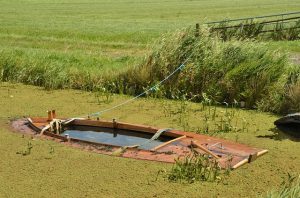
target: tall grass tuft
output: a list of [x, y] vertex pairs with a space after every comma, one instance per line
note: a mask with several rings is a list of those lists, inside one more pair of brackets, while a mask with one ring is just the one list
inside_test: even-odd
[[288, 177], [287, 181], [283, 182], [281, 185], [279, 190], [277, 191], [272, 191], [267, 194], [266, 198], [293, 198], [300, 197], [300, 175], [298, 178], [294, 176], [288, 175]]
[[166, 177], [169, 181], [174, 182], [185, 182], [192, 183], [198, 181], [206, 181], [211, 182], [220, 181], [221, 179], [221, 169], [219, 166], [217, 161], [209, 159], [210, 158], [206, 155], [200, 154], [194, 151], [193, 153], [187, 156], [182, 159], [177, 159], [171, 170], [167, 172]]
[[[161, 95], [168, 98], [176, 99], [184, 97], [191, 98], [195, 101], [202, 101], [201, 97], [194, 96], [201, 96], [203, 92], [212, 97], [213, 100], [220, 103], [226, 102], [231, 104], [235, 101], [244, 101], [247, 108], [256, 108], [259, 102], [263, 101], [271, 95], [275, 86], [284, 87], [287, 79], [287, 74], [289, 66], [286, 55], [282, 54], [278, 52], [270, 51], [265, 43], [254, 42], [245, 40], [243, 42], [235, 40], [224, 42], [218, 37], [210, 37], [209, 29], [201, 28], [199, 37], [195, 37], [194, 32], [192, 29], [178, 31], [174, 33], [166, 34], [155, 46], [152, 53], [146, 59], [143, 64], [131, 68], [125, 73], [120, 75], [121, 80], [129, 87], [134, 87], [134, 94], [142, 92], [145, 88], [150, 86], [162, 79], [177, 68], [181, 63], [188, 59], [184, 69], [176, 74], [162, 85], [159, 89]], [[282, 83], [278, 84], [279, 79], [284, 79]]]

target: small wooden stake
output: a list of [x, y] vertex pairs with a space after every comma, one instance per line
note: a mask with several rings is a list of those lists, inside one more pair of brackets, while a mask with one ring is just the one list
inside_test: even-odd
[[199, 37], [199, 26], [200, 28], [199, 23], [196, 23], [195, 36], [195, 37]]
[[191, 145], [196, 147], [200, 149], [206, 153], [212, 156], [217, 159], [219, 159], [221, 158], [209, 150], [198, 143], [194, 141], [191, 141]]
[[54, 110], [52, 110], [51, 114], [52, 112], [52, 118], [55, 119], [56, 117], [56, 111]]
[[115, 117], [112, 121], [113, 125], [113, 128], [116, 129], [117, 127], [117, 123]]
[[52, 112], [51, 111], [47, 111], [48, 115], [48, 117], [47, 121], [52, 121], [53, 119]]
[[249, 157], [248, 161], [250, 162], [248, 163], [255, 161], [256, 160], [258, 156], [257, 153], [253, 153], [255, 154], [250, 154]]

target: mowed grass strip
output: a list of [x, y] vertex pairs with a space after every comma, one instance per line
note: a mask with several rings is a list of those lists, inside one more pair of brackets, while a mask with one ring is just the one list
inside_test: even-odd
[[[189, 185], [169, 182], [160, 177], [155, 181], [157, 171], [164, 169], [170, 169], [172, 165], [162, 163], [120, 158], [96, 154], [91, 152], [65, 146], [59, 143], [28, 137], [18, 133], [13, 133], [9, 126], [9, 119], [25, 116], [45, 116], [48, 109], [56, 109], [59, 116], [67, 117], [83, 115], [111, 106], [127, 99], [127, 96], [112, 96], [111, 102], [100, 102], [94, 94], [80, 91], [68, 90], [45, 91], [41, 88], [16, 84], [1, 83], [0, 88], [0, 152], [1, 156], [0, 165], [0, 197], [80, 197], [86, 196], [91, 197], [209, 197], [254, 197], [265, 194], [268, 190], [277, 188], [288, 173], [295, 174], [300, 172], [298, 164], [300, 164], [298, 143], [273, 133], [274, 128], [273, 121], [278, 118], [270, 114], [240, 110], [239, 116], [248, 120], [249, 124], [245, 132], [221, 133], [217, 136], [257, 147], [268, 149], [269, 153], [253, 162], [242, 167], [232, 172], [229, 178], [222, 183], [197, 182]], [[177, 120], [180, 115], [176, 111], [169, 117], [164, 115], [163, 106], [180, 108], [179, 102], [173, 101], [145, 98], [104, 115], [105, 119], [117, 118], [117, 120], [162, 127], [183, 128]], [[202, 117], [201, 104], [188, 103], [189, 108], [191, 113], [186, 115], [191, 128], [201, 127]], [[26, 149], [28, 141], [32, 143], [33, 147], [30, 155], [24, 156], [15, 153]], [[223, 112], [227, 109], [217, 107], [218, 112]]]

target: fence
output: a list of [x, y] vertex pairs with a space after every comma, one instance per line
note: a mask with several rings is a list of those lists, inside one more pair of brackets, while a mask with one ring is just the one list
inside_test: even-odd
[[[240, 36], [242, 35], [246, 37], [255, 37], [259, 35], [259, 34], [272, 33], [276, 32], [278, 34], [285, 35], [281, 32], [288, 31], [289, 35], [284, 37], [288, 37], [287, 40], [292, 40], [299, 39], [299, 33], [298, 29], [300, 29], [300, 11], [298, 12], [294, 12], [278, 14], [262, 16], [234, 19], [227, 19], [219, 21], [215, 21], [204, 23], [209, 26], [211, 31], [220, 35], [226, 39], [226, 38], [239, 35]], [[199, 24], [196, 25], [196, 30], [199, 29]]]

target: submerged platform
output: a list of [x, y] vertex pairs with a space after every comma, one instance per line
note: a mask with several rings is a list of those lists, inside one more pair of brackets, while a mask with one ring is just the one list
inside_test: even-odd
[[[104, 154], [137, 159], [148, 160], [172, 163], [177, 159], [188, 155], [194, 152], [208, 155], [212, 160], [216, 160], [222, 168], [230, 168], [234, 169], [239, 167], [244, 164], [249, 163], [255, 160], [259, 157], [268, 152], [267, 150], [256, 148], [230, 141], [214, 137], [172, 129], [163, 129], [155, 127], [113, 121], [82, 119], [74, 119], [66, 124], [62, 132], [51, 132], [51, 129], [43, 131], [43, 135], [50, 136], [61, 141], [71, 143], [92, 146], [94, 151]], [[47, 118], [29, 118], [26, 122], [29, 127], [37, 133], [39, 133], [52, 121]]]

